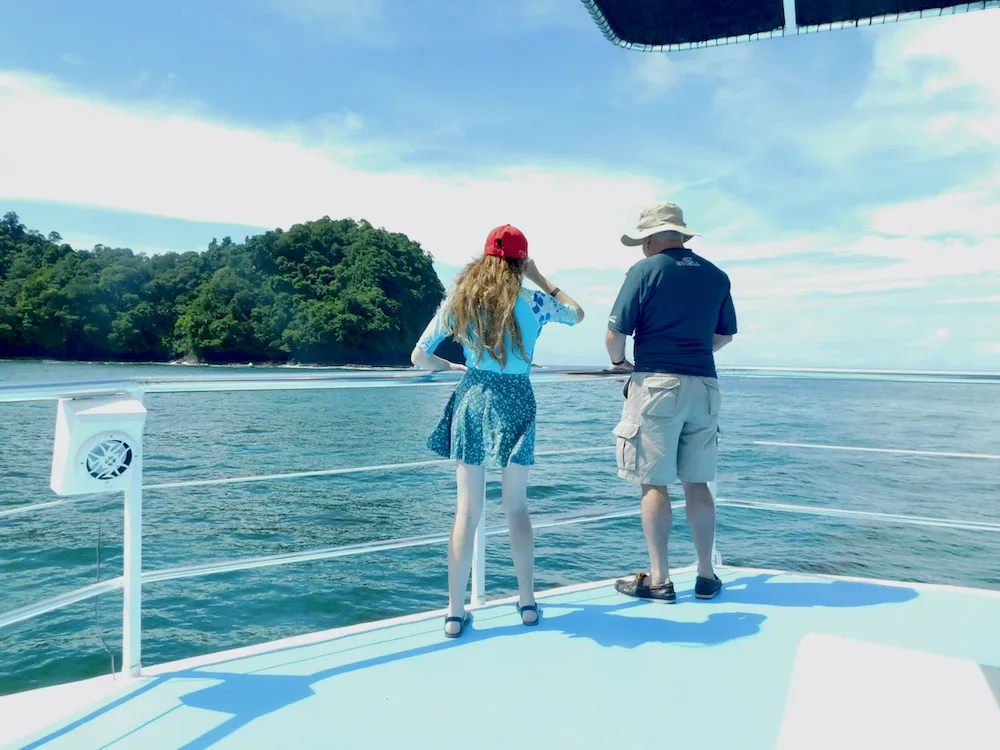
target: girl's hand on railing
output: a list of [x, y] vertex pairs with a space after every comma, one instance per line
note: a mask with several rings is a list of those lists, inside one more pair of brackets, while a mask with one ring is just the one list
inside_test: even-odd
[[466, 368], [465, 365], [456, 364], [438, 356], [415, 348], [411, 355], [411, 362], [416, 368], [430, 372], [459, 371], [465, 372]]

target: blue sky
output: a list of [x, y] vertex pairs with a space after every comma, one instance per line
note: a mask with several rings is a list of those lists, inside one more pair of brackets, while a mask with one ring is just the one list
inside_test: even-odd
[[525, 230], [540, 268], [585, 305], [590, 316], [579, 329], [546, 331], [536, 357], [547, 363], [602, 364], [603, 324], [624, 272], [638, 257], [616, 240], [649, 201], [674, 200], [702, 236], [690, 245], [730, 273], [742, 332], [720, 356], [721, 364], [1000, 370], [1000, 88], [993, 60], [1000, 10], [672, 54], [625, 52], [604, 40], [579, 0], [509, 0], [499, 4], [460, 0], [222, 0], [143, 4], [114, 0], [91, 4], [52, 0], [4, 5], [0, 57], [0, 211], [15, 210], [30, 227], [58, 231], [75, 246], [126, 245], [145, 252], [203, 249], [213, 237], [245, 235], [326, 215], [359, 217], [408, 234], [433, 253], [445, 283], [476, 253], [490, 227], [509, 222]]

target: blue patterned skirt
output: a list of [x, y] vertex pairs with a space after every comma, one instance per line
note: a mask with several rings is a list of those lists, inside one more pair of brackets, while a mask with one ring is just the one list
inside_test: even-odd
[[474, 369], [469, 369], [448, 402], [443, 416], [427, 442], [428, 448], [439, 455], [459, 460], [471, 465], [484, 465], [494, 468], [502, 468], [513, 464], [534, 465], [536, 402], [528, 375], [498, 373]]

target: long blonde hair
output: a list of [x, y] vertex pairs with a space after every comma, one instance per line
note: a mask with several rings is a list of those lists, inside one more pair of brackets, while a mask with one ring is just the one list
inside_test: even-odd
[[502, 366], [506, 367], [508, 354], [505, 342], [508, 334], [513, 348], [522, 359], [527, 359], [520, 328], [515, 317], [515, 307], [522, 285], [524, 261], [519, 259], [506, 259], [484, 255], [467, 266], [457, 278], [454, 291], [449, 300], [446, 316], [455, 337], [460, 343], [476, 352], [480, 361], [486, 351]]

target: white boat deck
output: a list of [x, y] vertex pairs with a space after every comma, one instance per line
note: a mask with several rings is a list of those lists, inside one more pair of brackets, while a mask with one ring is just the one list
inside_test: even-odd
[[104, 678], [0, 698], [0, 740], [18, 748], [399, 748], [742, 748], [746, 750], [808, 748], [1000, 748], [1000, 592], [727, 568], [720, 572], [727, 585], [719, 599], [705, 603], [692, 598], [693, 573], [677, 573], [677, 605], [638, 601], [617, 594], [607, 582], [556, 590], [542, 597], [544, 619], [538, 628], [523, 628], [510, 602], [478, 608], [472, 629], [457, 641], [443, 638], [440, 612], [315, 634], [147, 669], [138, 681]]

